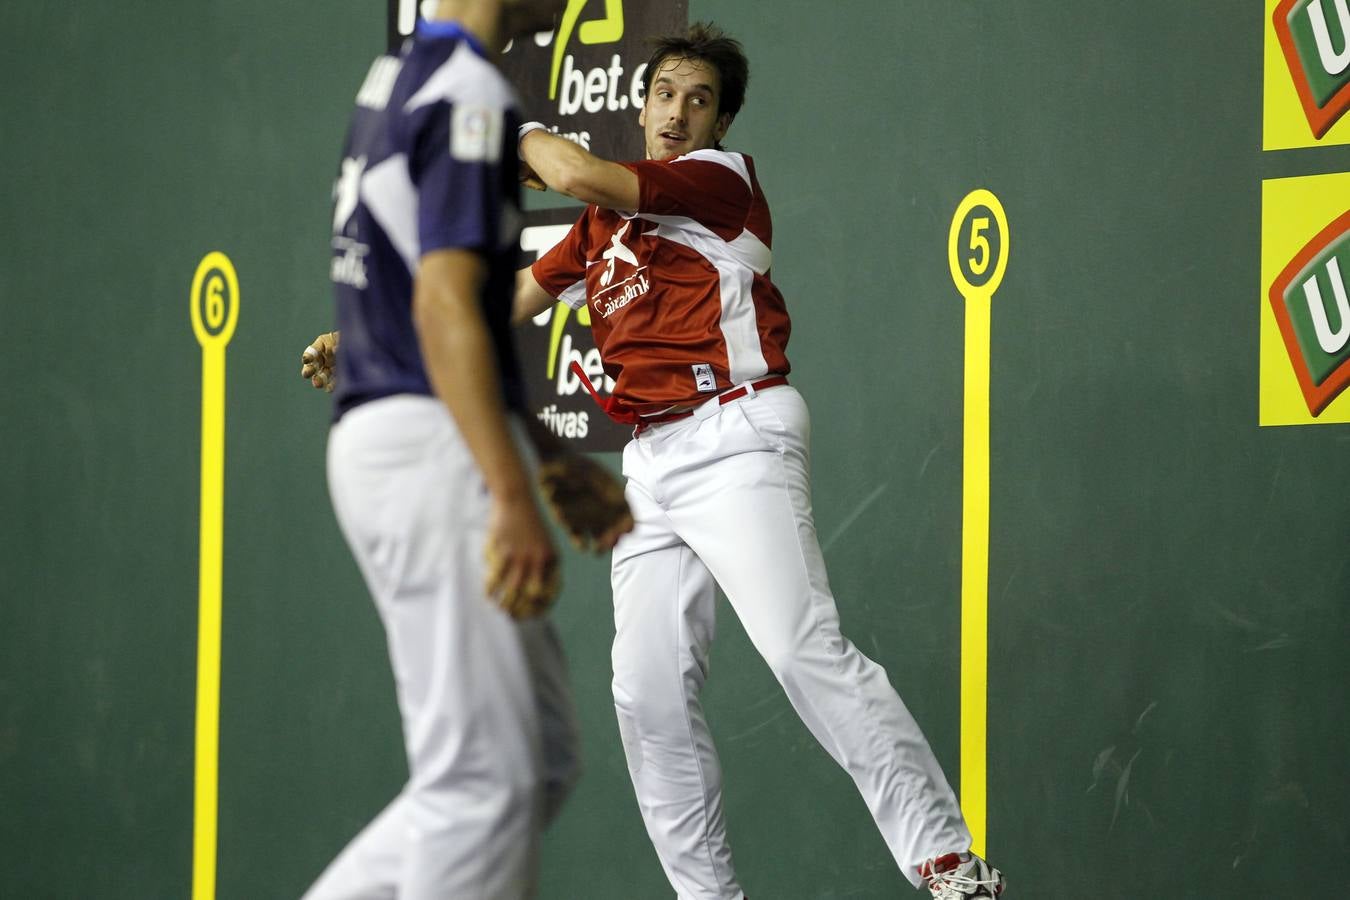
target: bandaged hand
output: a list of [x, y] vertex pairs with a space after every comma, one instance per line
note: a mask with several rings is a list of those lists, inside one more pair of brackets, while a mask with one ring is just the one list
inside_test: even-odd
[[310, 381], [314, 388], [331, 393], [336, 383], [336, 354], [339, 341], [339, 332], [335, 331], [318, 336], [302, 353], [302, 363], [301, 376]]

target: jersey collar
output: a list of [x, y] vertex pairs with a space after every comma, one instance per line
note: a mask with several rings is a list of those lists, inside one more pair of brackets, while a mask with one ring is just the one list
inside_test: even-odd
[[466, 43], [480, 56], [486, 58], [487, 54], [483, 46], [477, 37], [463, 27], [459, 22], [447, 20], [436, 20], [418, 19], [416, 33], [420, 36], [439, 39], [460, 39]]

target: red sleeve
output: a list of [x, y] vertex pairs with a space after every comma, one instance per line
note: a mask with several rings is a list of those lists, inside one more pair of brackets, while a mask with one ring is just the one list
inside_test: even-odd
[[739, 157], [719, 151], [700, 151], [668, 162], [649, 160], [625, 164], [639, 177], [639, 214], [678, 216], [690, 218], [727, 240], [735, 239], [743, 229], [752, 205], [753, 193], [747, 175], [736, 169]]
[[[588, 206], [562, 240], [532, 264], [531, 271], [537, 283], [554, 298], [563, 300], [571, 305], [571, 299], [563, 295], [579, 283], [584, 283], [586, 269], [585, 238], [592, 220], [593, 208]], [[584, 304], [584, 287], [582, 300]]]

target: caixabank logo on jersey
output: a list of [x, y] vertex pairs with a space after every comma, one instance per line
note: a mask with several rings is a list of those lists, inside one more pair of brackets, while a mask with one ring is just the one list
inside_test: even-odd
[[1350, 4], [1345, 0], [1267, 0], [1268, 25], [1266, 38], [1265, 113], [1265, 149], [1280, 149], [1329, 143], [1350, 143], [1350, 123], [1344, 118], [1350, 107]]
[[[645, 154], [638, 114], [645, 97], [644, 78], [652, 38], [685, 31], [688, 26], [687, 0], [568, 0], [555, 30], [511, 42], [502, 55], [501, 68], [517, 89], [526, 119], [538, 121], [603, 158], [614, 160], [640, 159]], [[570, 365], [577, 361], [603, 396], [614, 387], [605, 375], [590, 330], [590, 307], [574, 312], [562, 302], [517, 330], [517, 345], [532, 408], [537, 418], [561, 437], [588, 451], [621, 450], [632, 430], [611, 422], [592, 400]], [[521, 265], [530, 264], [559, 241], [581, 212], [573, 208], [526, 210]], [[417, 0], [388, 0], [389, 42], [392, 50], [414, 29]]]
[[1262, 270], [1264, 291], [1261, 330], [1260, 419], [1262, 425], [1350, 423], [1350, 279], [1350, 175], [1337, 174], [1272, 180], [1263, 184]]

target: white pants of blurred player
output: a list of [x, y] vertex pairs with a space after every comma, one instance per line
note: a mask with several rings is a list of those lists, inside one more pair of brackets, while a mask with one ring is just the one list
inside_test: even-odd
[[825, 750], [852, 776], [904, 876], [918, 888], [917, 867], [933, 856], [970, 849], [971, 839], [955, 797], [921, 731], [880, 668], [842, 636], [812, 516], [809, 474], [809, 416], [797, 390], [779, 385], [720, 407], [714, 399], [688, 418], [642, 430], [625, 448], [622, 465], [637, 527], [616, 546], [612, 569], [616, 622], [613, 689], [620, 729], [639, 806], [665, 872], [681, 900], [738, 900], [743, 896], [735, 875], [724, 822], [719, 761], [699, 702], [714, 633], [714, 583], [720, 585], [757, 650], [765, 659], [801, 719]]
[[347, 413], [331, 430], [328, 449], [329, 486], [339, 523], [373, 597], [384, 626], [395, 679], [410, 777], [402, 791], [326, 870], [305, 896], [306, 900], [446, 900], [518, 900], [535, 895], [539, 833], [578, 775], [575, 716], [565, 665], [553, 627], [546, 618], [518, 624], [492, 604], [484, 592], [484, 552], [490, 500], [478, 470], [446, 407], [432, 398], [405, 395], [369, 402]]

